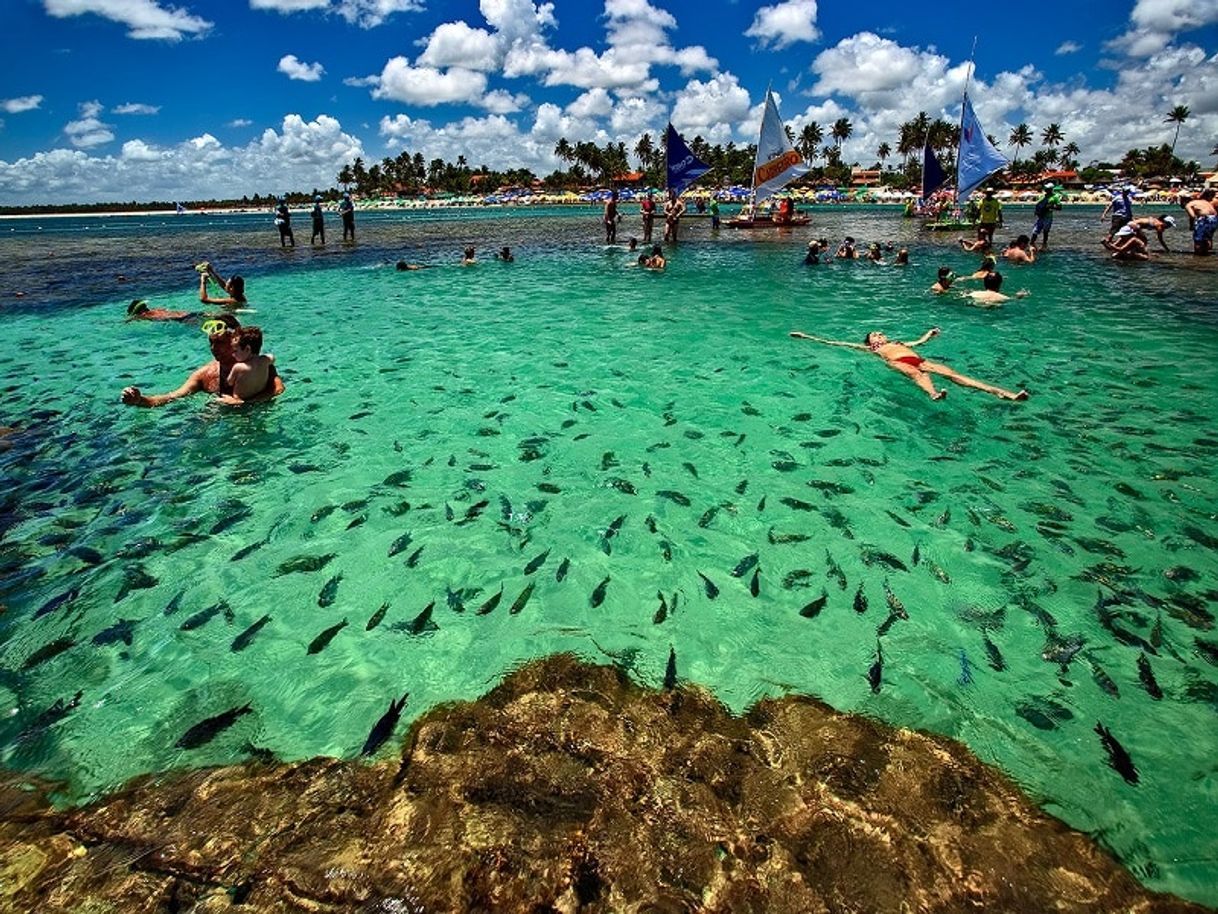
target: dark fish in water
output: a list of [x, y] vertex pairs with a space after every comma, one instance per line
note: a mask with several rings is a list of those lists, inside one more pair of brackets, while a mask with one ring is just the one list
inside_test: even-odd
[[851, 487], [847, 485], [839, 483], [819, 480], [808, 480], [807, 485], [820, 491], [828, 495], [842, 495], [853, 494], [855, 490]]
[[1112, 734], [1101, 722], [1097, 722], [1095, 730], [1108, 756], [1108, 764], [1123, 777], [1126, 782], [1132, 785], [1139, 784], [1139, 774], [1128, 752]]
[[660, 490], [655, 493], [659, 497], [665, 498], [674, 502], [682, 506], [688, 506], [691, 504], [690, 499], [681, 493], [673, 490]]
[[230, 557], [230, 561], [240, 561], [262, 548], [266, 544], [265, 540], [248, 544], [240, 549]]
[[224, 601], [220, 601], [204, 609], [187, 618], [179, 628], [184, 631], [189, 631], [197, 629], [203, 626], [219, 613], [223, 613], [227, 619], [232, 617], [231, 607]]
[[930, 571], [932, 575], [942, 583], [947, 584], [951, 584], [951, 578], [944, 569], [931, 559], [926, 559], [924, 565]]
[[876, 648], [876, 659], [869, 668], [867, 673], [867, 677], [872, 693], [880, 693], [882, 683], [883, 661], [882, 650], [879, 642], [877, 639]]
[[447, 521], [453, 521], [455, 516], [450, 504], [449, 505], [446, 501], [445, 506], [445, 515]]
[[760, 567], [758, 566], [754, 571], [749, 587], [751, 595], [754, 597], [759, 597], [760, 586], [759, 579]]
[[590, 595], [589, 603], [592, 608], [598, 607], [603, 603], [606, 593], [607, 586], [610, 582], [610, 577], [606, 576], [596, 587]]
[[813, 600], [799, 610], [799, 616], [806, 618], [814, 618], [827, 606], [828, 594], [827, 590], [823, 589], [821, 596]]
[[626, 515], [621, 515], [612, 522], [603, 535], [601, 541], [601, 549], [607, 555], [611, 554], [611, 539], [618, 534], [626, 518]]
[[317, 522], [323, 520], [337, 509], [337, 505], [326, 505], [316, 511], [311, 516], [311, 522]]
[[966, 686], [972, 683], [973, 679], [970, 661], [964, 649], [960, 647], [958, 656], [960, 667], [960, 674], [957, 680], [958, 684], [962, 686]]
[[528, 576], [533, 574], [544, 565], [551, 551], [550, 549], [546, 549], [544, 552], [538, 555], [528, 562], [524, 569], [524, 575]]
[[114, 599], [115, 603], [119, 602], [127, 596], [131, 591], [153, 588], [160, 582], [156, 578], [150, 575], [140, 566], [125, 568], [123, 581]]
[[54, 611], [62, 606], [67, 604], [74, 600], [79, 596], [81, 588], [77, 587], [68, 590], [50, 599], [36, 610], [32, 618], [37, 619]]
[[389, 607], [389, 602], [384, 602], [366, 623], [366, 631], [369, 631], [377, 627], [383, 619]]
[[861, 581], [854, 597], [853, 603], [854, 611], [860, 614], [865, 613], [868, 608], [868, 600], [865, 593], [863, 584]]
[[770, 543], [775, 545], [805, 542], [813, 538], [809, 535], [805, 534], [776, 534], [772, 526], [768, 532], [767, 538]]
[[22, 741], [27, 740], [47, 730], [79, 706], [84, 691], [77, 691], [73, 697], [65, 703], [64, 699], [60, 698], [44, 710], [23, 729], [19, 736]]
[[66, 637], [61, 637], [44, 645], [29, 655], [21, 667], [23, 671], [32, 669], [73, 647], [77, 642], [73, 639]]
[[501, 506], [501, 516], [504, 521], [510, 521], [514, 512], [510, 501], [505, 495], [500, 495], [499, 499]]
[[1085, 641], [1081, 635], [1072, 635], [1064, 639], [1051, 634], [1046, 646], [1042, 652], [1042, 659], [1048, 662], [1059, 664], [1064, 672], [1085, 644]]
[[413, 538], [411, 532], [406, 532], [397, 538], [390, 546], [388, 552], [388, 557], [392, 557], [398, 554], [408, 548]]
[[537, 489], [542, 492], [548, 494], [559, 494], [562, 490], [556, 485], [546, 482], [537, 484]]
[[463, 525], [476, 520], [489, 504], [489, 500], [484, 499], [470, 506], [461, 520], [457, 522], [457, 525]]
[[348, 621], [345, 617], [341, 622], [334, 625], [326, 629], [313, 639], [307, 649], [307, 654], [312, 655], [318, 653], [326, 648], [334, 637], [344, 628], [348, 625]]
[[535, 582], [530, 582], [517, 597], [509, 609], [509, 614], [514, 615], [520, 613], [525, 607], [529, 601], [533, 593], [535, 586]]
[[813, 576], [813, 572], [805, 569], [796, 569], [786, 574], [783, 579], [782, 584], [783, 588], [790, 590], [799, 587], [807, 587], [811, 586], [810, 580]]
[[1198, 580], [1200, 576], [1195, 570], [1186, 566], [1175, 566], [1168, 569], [1163, 572], [1164, 576], [1170, 580], [1180, 583], [1187, 583]]
[[706, 575], [699, 571], [698, 574], [704, 584], [704, 588], [707, 598], [713, 600], [719, 595], [719, 589]]
[[186, 591], [179, 591], [169, 602], [163, 609], [163, 615], [168, 616], [172, 615], [178, 611], [182, 599]]
[[848, 585], [846, 577], [840, 566], [828, 551], [826, 551], [827, 569], [827, 577], [836, 581], [842, 590], [846, 590]]
[[68, 554], [72, 555], [88, 565], [97, 565], [101, 564], [106, 560], [104, 555], [94, 548], [85, 546], [77, 546], [68, 550]]
[[337, 590], [342, 578], [341, 573], [334, 576], [326, 582], [319, 594], [317, 602], [318, 606], [322, 608], [326, 608], [333, 604], [336, 598]]
[[648, 531], [653, 534], [657, 534], [658, 532], [657, 521], [653, 515], [648, 515], [645, 519], [645, 526]]
[[669, 608], [665, 596], [661, 590], [656, 592], [660, 602], [659, 606], [653, 616], [653, 624], [662, 624], [666, 619], [669, 612]]
[[120, 619], [94, 636], [91, 643], [100, 646], [120, 641], [131, 647], [133, 640], [133, 629], [139, 620]]
[[1137, 665], [1140, 679], [1145, 689], [1152, 699], [1160, 701], [1163, 697], [1163, 693], [1154, 675], [1148, 659], [1144, 653], [1140, 653], [1137, 660]]
[[1042, 698], [1040, 705], [1028, 703], [1021, 703], [1015, 706], [1015, 714], [1039, 729], [1048, 731], [1057, 729], [1059, 722], [1073, 718], [1072, 714], [1064, 706]]
[[845, 514], [835, 507], [829, 507], [821, 510], [822, 515], [829, 521], [830, 525], [839, 531], [847, 539], [854, 540], [854, 534], [849, 525], [849, 521]]
[[719, 506], [713, 506], [704, 512], [697, 523], [700, 528], [707, 528], [717, 514], [719, 510]]
[[672, 559], [671, 543], [666, 540], [661, 540], [660, 545], [661, 554], [665, 561], [671, 561]]
[[279, 565], [276, 572], [276, 576], [292, 573], [313, 572], [321, 569], [337, 556], [335, 552], [319, 556], [305, 555], [295, 557]]
[[1000, 630], [1005, 625], [1006, 607], [1000, 607], [993, 610], [989, 610], [973, 605], [968, 605], [958, 611], [958, 615], [963, 622], [974, 626], [983, 631], [994, 630]]
[[409, 469], [393, 472], [383, 480], [382, 485], [398, 487], [406, 487], [411, 480], [413, 475], [413, 471]]
[[734, 492], [735, 490], [736, 494], [743, 495], [747, 489], [749, 483], [747, 479], [742, 479], [735, 487]]
[[667, 660], [663, 683], [663, 689], [670, 691], [676, 687], [677, 683], [677, 669], [675, 649], [670, 645], [670, 652]]
[[206, 719], [190, 728], [175, 744], [175, 748], [188, 750], [200, 747], [208, 743], [221, 732], [229, 728], [242, 716], [253, 711], [249, 703], [241, 707], [233, 708], [220, 714]]
[[249, 517], [253, 512], [248, 506], [240, 504], [235, 509], [217, 521], [209, 530], [209, 535], [215, 536], [229, 529], [233, 526]]
[[888, 552], [868, 547], [863, 547], [861, 556], [865, 565], [870, 566], [877, 563], [885, 565], [893, 569], [908, 572], [908, 566], [896, 556]]
[[240, 652], [247, 648], [255, 636], [260, 632], [263, 627], [271, 621], [271, 616], [268, 614], [263, 616], [238, 635], [233, 641], [230, 647], [231, 652]]
[[789, 497], [784, 497], [780, 499], [781, 503], [795, 510], [804, 511], [811, 511], [815, 510], [815, 506], [810, 503], [797, 499]]
[[619, 477], [612, 477], [605, 481], [609, 486], [624, 494], [633, 495], [637, 495], [637, 489], [630, 481]]
[[1156, 620], [1150, 634], [1150, 641], [1153, 646], [1158, 647], [1162, 646], [1163, 639], [1161, 613], [1156, 615]]
[[951, 516], [950, 508], [947, 508], [934, 522], [936, 527], [945, 527], [950, 522]]
[[883, 586], [886, 602], [891, 612], [903, 619], [909, 618], [906, 608], [900, 600], [891, 589], [886, 578], [884, 579]]
[[478, 609], [476, 612], [477, 615], [486, 615], [493, 611], [500, 604], [503, 594], [503, 586], [502, 584], [500, 590], [487, 599]]
[[1204, 659], [1211, 665], [1218, 666], [1218, 644], [1207, 641], [1199, 637], [1194, 637], [1194, 642], [1200, 656]]
[[565, 557], [557, 568], [555, 578], [557, 582], [562, 582], [565, 578], [568, 572], [570, 565], [570, 559]]
[[877, 629], [877, 637], [884, 637], [896, 622], [902, 618], [894, 613], [890, 613]]
[[687, 470], [695, 479], [699, 478], [698, 470], [695, 465], [690, 462], [686, 461], [682, 463], [683, 468]]
[[1119, 690], [1117, 685], [1108, 673], [1098, 664], [1089, 660], [1094, 681], [1105, 692], [1115, 698], [1119, 698]]
[[899, 515], [892, 511], [886, 509], [885, 512], [892, 520], [900, 526], [906, 528], [910, 528], [911, 524]]
[[432, 601], [415, 617], [405, 625], [405, 630], [412, 635], [421, 635], [425, 633], [438, 630], [438, 626], [432, 620], [432, 615], [435, 605], [435, 601]]
[[603, 454], [600, 468], [602, 471], [619, 466], [619, 462], [616, 458], [613, 452], [607, 452]]
[[391, 737], [400, 717], [401, 712], [406, 704], [409, 693], [404, 693], [400, 700], [396, 701], [391, 699], [388, 710], [373, 726], [361, 751], [361, 756], [370, 756], [387, 740]]
[[755, 552], [743, 558], [731, 572], [732, 577], [742, 577], [748, 573], [752, 568], [758, 564], [759, 558], [759, 554]]
[[999, 649], [988, 636], [983, 634], [983, 642], [987, 655], [987, 661], [991, 668], [997, 671], [1002, 671], [1006, 669], [1005, 661]]
[[407, 568], [415, 568], [425, 547], [421, 545], [408, 556], [404, 563]]
[[411, 510], [412, 504], [408, 501], [402, 501], [394, 505], [388, 506], [381, 508], [384, 512], [392, 516], [397, 517], [404, 515]]
[[759, 501], [757, 505], [757, 511], [761, 512], [765, 510], [766, 502], [766, 496], [763, 495]]

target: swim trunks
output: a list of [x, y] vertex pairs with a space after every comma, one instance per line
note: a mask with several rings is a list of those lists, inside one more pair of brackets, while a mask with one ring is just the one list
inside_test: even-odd
[[1194, 243], [1202, 244], [1212, 242], [1216, 229], [1218, 229], [1218, 215], [1206, 215], [1198, 218], [1194, 220], [1194, 230], [1193, 237]]
[[909, 365], [913, 367], [918, 368], [924, 363], [925, 359], [915, 355], [907, 355], [896, 358], [893, 361]]

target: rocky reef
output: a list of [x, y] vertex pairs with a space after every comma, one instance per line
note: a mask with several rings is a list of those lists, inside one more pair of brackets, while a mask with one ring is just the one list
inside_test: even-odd
[[479, 701], [435, 708], [411, 726], [399, 757], [373, 764], [324, 758], [291, 764], [267, 762], [141, 778], [94, 805], [59, 812], [46, 802], [44, 789], [14, 775], [0, 783], [0, 912], [300, 912], [587, 911], [640, 912], [1202, 911], [1197, 905], [1149, 892], [1089, 839], [1037, 810], [1008, 780], [953, 742], [841, 714], [809, 698], [769, 699], [737, 718], [699, 689], [652, 691], [633, 684], [616, 670], [558, 655], [523, 667]]

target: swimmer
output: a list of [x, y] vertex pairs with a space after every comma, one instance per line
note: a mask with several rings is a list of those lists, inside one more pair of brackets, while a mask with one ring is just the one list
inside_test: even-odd
[[958, 238], [957, 240], [962, 249], [969, 252], [973, 252], [987, 250], [991, 247], [992, 237], [987, 234], [985, 229], [979, 227], [977, 239], [971, 242], [962, 237]]
[[867, 260], [878, 264], [883, 264], [884, 262], [882, 258], [882, 249], [880, 243], [873, 243], [869, 246], [866, 258]]
[[836, 259], [857, 259], [858, 255], [855, 246], [855, 239], [847, 235], [838, 248], [834, 255]]
[[396, 264], [396, 271], [409, 271], [422, 270], [428, 268], [427, 265], [418, 264], [414, 263], [410, 263], [404, 260], [399, 260]]
[[996, 269], [996, 258], [991, 254], [987, 254], [982, 260], [978, 270], [966, 277], [962, 277], [960, 281], [969, 280], [982, 280]]
[[1030, 241], [1029, 236], [1020, 234], [1003, 252], [1003, 258], [1012, 263], [1025, 263], [1030, 264], [1035, 262], [1036, 254], [1036, 248]]
[[907, 248], [902, 247], [902, 248], [898, 250], [896, 257], [894, 261], [894, 265], [909, 265], [909, 253]]
[[949, 267], [943, 266], [939, 268], [936, 282], [930, 287], [930, 291], [936, 294], [942, 294], [948, 292], [956, 278], [954, 273]]
[[1029, 396], [1026, 390], [1013, 392], [990, 385], [961, 374], [943, 364], [927, 360], [914, 353], [913, 347], [921, 345], [940, 334], [940, 330], [936, 327], [928, 331], [919, 339], [907, 343], [889, 340], [882, 332], [871, 332], [866, 335], [862, 344], [830, 340], [808, 335], [798, 331], [790, 331], [790, 337], [875, 353], [891, 367], [908, 377], [933, 400], [940, 400], [946, 397], [946, 390], [935, 390], [931, 374], [937, 374], [959, 385], [984, 391], [1002, 399], [1018, 401], [1026, 400]]
[[813, 240], [808, 242], [806, 253], [803, 261], [804, 265], [816, 265], [820, 264], [820, 257], [824, 250], [818, 240]]
[[474, 265], [477, 263], [475, 255], [475, 249], [473, 246], [469, 246], [464, 249], [461, 265], [464, 266]]
[[227, 386], [231, 393], [221, 396], [222, 400], [231, 405], [247, 402], [265, 392], [272, 386], [272, 372], [274, 365], [274, 355], [260, 353], [264, 335], [259, 327], [247, 326], [229, 332], [233, 363], [227, 374]]
[[509, 263], [514, 262], [514, 256], [508, 246], [505, 246], [499, 251], [494, 254], [494, 259], [502, 262]]
[[127, 310], [127, 321], [141, 320], [156, 321], [172, 321], [184, 323], [191, 323], [197, 321], [202, 315], [198, 312], [192, 312], [159, 308], [151, 308], [147, 301], [138, 299], [132, 301]]
[[647, 258], [646, 267], [650, 269], [659, 270], [665, 269], [666, 265], [666, 261], [661, 246], [657, 244], [652, 246], [651, 256]]
[[[209, 262], [203, 261], [194, 267], [200, 275], [199, 299], [202, 303], [233, 308], [247, 304], [244, 281], [238, 274], [225, 281]], [[229, 294], [224, 298], [209, 298], [207, 287], [209, 280], [214, 282]]]
[[[1003, 278], [1001, 273], [994, 271], [983, 277], [983, 289], [967, 293], [972, 303], [982, 307], [999, 307], [1005, 302], [1010, 301], [1012, 297], [1001, 292]], [[1030, 294], [1027, 290], [1021, 290], [1013, 297], [1023, 298]]]

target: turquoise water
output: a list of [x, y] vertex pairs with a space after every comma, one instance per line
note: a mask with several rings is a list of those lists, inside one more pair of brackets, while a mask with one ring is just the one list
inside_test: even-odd
[[[812, 693], [843, 709], [956, 737], [1011, 774], [1052, 813], [1095, 835], [1150, 886], [1218, 904], [1218, 669], [1206, 661], [1218, 596], [1217, 439], [1212, 402], [1218, 379], [1212, 266], [1180, 254], [1146, 265], [1111, 265], [1093, 245], [1099, 211], [1062, 214], [1046, 261], [1006, 274], [1031, 297], [988, 311], [926, 293], [940, 262], [966, 272], [977, 259], [881, 210], [819, 212], [811, 229], [745, 238], [695, 223], [660, 275], [596, 244], [596, 218], [585, 213], [396, 214], [362, 219], [360, 246], [279, 252], [262, 216], [187, 227], [74, 220], [0, 238], [6, 262], [0, 367], [6, 437], [0, 566], [0, 743], [4, 765], [65, 780], [64, 798], [84, 800], [141, 772], [239, 761], [255, 746], [285, 758], [356, 755], [391, 698], [410, 692], [404, 719], [450, 699], [476, 697], [525, 660], [562, 649], [625, 666], [639, 681], [659, 685], [672, 647], [681, 679], [706, 685], [737, 711], [766, 695]], [[289, 388], [276, 404], [232, 412], [197, 398], [152, 411], [118, 406], [122, 386], [168, 391], [206, 358], [205, 338], [189, 326], [121, 323], [124, 300], [147, 294], [164, 307], [196, 306], [190, 260], [202, 255], [246, 271], [252, 305]], [[1033, 393], [1019, 405], [955, 387], [937, 404], [871, 355], [789, 340], [788, 329], [855, 341], [872, 328], [910, 339], [933, 325], [944, 329], [924, 353], [985, 380]], [[806, 238], [847, 234], [910, 243], [912, 267], [799, 266]], [[464, 242], [513, 245], [519, 261], [399, 273], [386, 264], [399, 257], [445, 263]], [[248, 703], [252, 710], [199, 749], [174, 748], [195, 723]], [[1101, 720], [1130, 753], [1141, 779], [1130, 786], [1107, 763], [1095, 723]], [[80, 704], [48, 727], [39, 714], [81, 691]], [[877, 693], [867, 683], [882, 626], [883, 680]], [[757, 595], [732, 569], [758, 554]], [[292, 559], [328, 557], [318, 570], [278, 573]], [[1138, 672], [1142, 652], [1163, 694], [1153, 699]], [[272, 617], [239, 652], [233, 641], [264, 615]], [[350, 623], [312, 655], [314, 638], [345, 619]], [[890, 623], [885, 586], [910, 616]], [[222, 601], [228, 606], [194, 628], [182, 623]], [[812, 619], [799, 611], [825, 592], [825, 607]], [[1101, 625], [1096, 598], [1128, 642]], [[60, 639], [61, 652], [38, 663], [36, 651]], [[434, 627], [409, 625], [430, 602]], [[465, 589], [464, 613], [453, 610], [447, 594]], [[1066, 666], [1043, 659], [1045, 650], [1074, 655]], [[532, 594], [518, 614], [508, 611], [529, 584]], [[50, 599], [80, 591], [35, 620]]]

